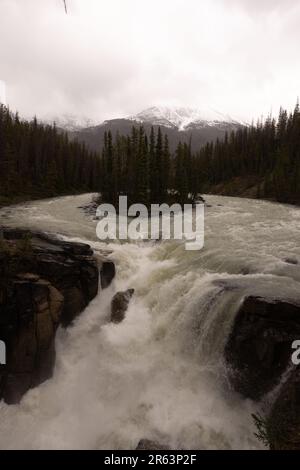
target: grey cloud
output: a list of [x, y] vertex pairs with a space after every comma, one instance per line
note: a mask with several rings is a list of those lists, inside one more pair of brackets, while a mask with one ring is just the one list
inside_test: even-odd
[[0, 0], [0, 16], [2, 20], [0, 35], [0, 78], [6, 82], [8, 101], [12, 109], [18, 109], [23, 115], [56, 116], [61, 113], [84, 115], [98, 120], [133, 113], [153, 104], [169, 104], [193, 106], [209, 105], [227, 113], [249, 119], [280, 105], [292, 106], [299, 92], [300, 68], [295, 59], [300, 38], [298, 23], [300, 16], [299, 2], [291, 0], [188, 0], [171, 0], [146, 2], [138, 0], [111, 0], [107, 2], [96, 0], [68, 0], [69, 15], [65, 15], [62, 0]]
[[226, 0], [230, 3], [237, 7], [244, 9], [253, 13], [261, 14], [265, 14], [266, 12], [270, 13], [275, 10], [283, 10], [285, 11], [291, 8], [294, 8], [297, 4], [297, 0]]

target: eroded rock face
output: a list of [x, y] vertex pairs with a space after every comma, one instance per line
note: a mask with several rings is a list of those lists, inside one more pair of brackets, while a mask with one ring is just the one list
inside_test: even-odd
[[[1, 232], [4, 237], [5, 247], [0, 254], [0, 339], [6, 343], [7, 357], [6, 365], [0, 366], [0, 399], [3, 397], [7, 403], [17, 403], [28, 389], [41, 383], [52, 376], [55, 360], [55, 334], [59, 324], [66, 326], [71, 323], [97, 294], [99, 281], [99, 268], [89, 245], [78, 243], [71, 243], [52, 238], [42, 233], [31, 233], [27, 231], [15, 229], [6, 229]], [[15, 249], [20, 240], [30, 235], [30, 249], [25, 254]]]
[[269, 416], [266, 421], [267, 425], [267, 431], [270, 447], [272, 450], [300, 450], [300, 435], [299, 431], [300, 427], [300, 370], [299, 367], [292, 371], [287, 381], [282, 386], [279, 394], [273, 405]]
[[118, 292], [113, 298], [111, 304], [111, 321], [114, 323], [119, 323], [123, 321], [125, 317], [126, 311], [127, 311], [130, 300], [134, 293], [134, 289], [129, 289], [126, 291], [122, 292]]
[[4, 239], [9, 241], [9, 243], [14, 243], [14, 240], [19, 240], [29, 233], [32, 250], [29, 256], [23, 258], [19, 257], [16, 261], [18, 265], [18, 272], [36, 274], [41, 278], [47, 280], [63, 294], [64, 298], [64, 307], [61, 316], [61, 321], [64, 326], [70, 324], [75, 317], [79, 314], [98, 293], [99, 273], [97, 262], [89, 245], [81, 243], [72, 243], [59, 240], [42, 233], [31, 233], [25, 230], [11, 229], [3, 229]]
[[291, 301], [276, 299], [268, 299], [257, 297], [246, 297], [236, 317], [233, 328], [225, 349], [225, 356], [228, 366], [228, 372], [230, 380], [235, 390], [250, 398], [257, 400], [272, 389], [279, 381], [282, 374], [291, 363], [293, 341], [300, 338], [300, 305]]
[[9, 404], [19, 402], [22, 396], [28, 389], [37, 385], [51, 377], [55, 362], [55, 349], [54, 345], [55, 333], [60, 321], [64, 305], [64, 299], [62, 294], [48, 282], [37, 277], [33, 278], [19, 276], [19, 279], [13, 282], [5, 305], [1, 305], [0, 322], [0, 338], [5, 342], [7, 350], [7, 364], [0, 367], [0, 396]]

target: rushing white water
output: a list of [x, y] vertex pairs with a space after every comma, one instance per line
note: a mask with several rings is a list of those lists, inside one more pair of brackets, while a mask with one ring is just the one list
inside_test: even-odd
[[[185, 251], [184, 242], [170, 241], [155, 243], [111, 243], [108, 247], [117, 267], [117, 277], [111, 286], [100, 293], [70, 328], [57, 331], [57, 363], [53, 378], [25, 395], [21, 403], [15, 406], [0, 405], [0, 449], [121, 449], [135, 448], [141, 438], [158, 440], [174, 448], [205, 449], [249, 449], [261, 446], [255, 437], [251, 413], [256, 409], [254, 404], [234, 393], [228, 386], [223, 358], [223, 349], [241, 298], [248, 293], [280, 296], [300, 299], [300, 266], [287, 261], [300, 262], [300, 211], [297, 207], [243, 199], [207, 196], [204, 250], [191, 252]], [[51, 231], [62, 234], [70, 239], [88, 242], [96, 249], [103, 248], [103, 243], [97, 241], [95, 231], [96, 222], [77, 207], [90, 201], [91, 194], [29, 203], [0, 210], [1, 223]], [[114, 292], [132, 287], [136, 289], [124, 321], [117, 325], [109, 323], [109, 305]]]

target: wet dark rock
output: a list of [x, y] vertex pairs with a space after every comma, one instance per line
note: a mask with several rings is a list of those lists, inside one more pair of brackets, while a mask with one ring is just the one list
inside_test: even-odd
[[[99, 268], [90, 246], [82, 243], [69, 243], [41, 233], [24, 230], [6, 228], [0, 231], [5, 246], [0, 253], [0, 339], [6, 343], [7, 357], [6, 365], [0, 366], [0, 396], [8, 403], [17, 403], [26, 391], [48, 379], [52, 376], [55, 360], [55, 336], [58, 325], [68, 326], [82, 311], [97, 294], [99, 281]], [[26, 251], [22, 252], [22, 244], [25, 240]]]
[[6, 365], [0, 366], [0, 395], [8, 404], [17, 403], [28, 389], [43, 382], [52, 376], [55, 360], [55, 349], [54, 345], [55, 333], [60, 322], [64, 304], [64, 296], [47, 281], [35, 278], [31, 281], [26, 275], [23, 279], [13, 280], [7, 292], [6, 302], [1, 302], [0, 321], [0, 339], [5, 342], [7, 355]]
[[122, 322], [125, 317], [126, 311], [127, 311], [130, 300], [134, 293], [134, 289], [129, 289], [126, 291], [122, 292], [118, 292], [113, 298], [111, 304], [111, 321], [115, 323], [119, 323]]
[[289, 378], [282, 386], [279, 394], [276, 399], [266, 420], [266, 430], [270, 448], [273, 450], [300, 450], [300, 368], [295, 368], [290, 374]]
[[6, 240], [19, 240], [24, 238], [25, 236], [30, 234], [30, 231], [25, 229], [18, 229], [2, 227], [1, 229], [1, 233], [2, 237]]
[[140, 440], [136, 448], [136, 450], [170, 450], [170, 447], [166, 445], [159, 443], [158, 442], [146, 439], [141, 439], [143, 440]]
[[5, 228], [3, 232], [4, 239], [12, 242], [12, 240], [21, 240], [25, 237], [29, 237], [31, 248], [31, 252], [28, 257], [18, 257], [18, 271], [22, 273], [28, 273], [37, 275], [41, 278], [47, 280], [63, 294], [65, 302], [63, 311], [61, 317], [61, 323], [65, 326], [71, 323], [74, 319], [88, 304], [97, 294], [98, 290], [99, 276], [99, 271], [96, 259], [94, 258], [92, 249], [89, 245], [82, 243], [67, 242], [46, 234], [37, 232], [30, 232], [27, 230], [11, 229]]
[[192, 201], [192, 204], [194, 208], [197, 204], [205, 204], [206, 206], [206, 202], [205, 200], [201, 195], [197, 195], [197, 197], [196, 195]]
[[101, 285], [102, 289], [109, 287], [109, 286], [113, 280], [116, 274], [115, 264], [111, 261], [104, 261], [103, 263], [102, 261], [102, 266], [100, 272]]
[[292, 342], [300, 338], [300, 304], [289, 300], [271, 299], [250, 296], [245, 298], [235, 319], [231, 333], [225, 348], [225, 357], [228, 367], [229, 379], [235, 390], [247, 397], [255, 400], [259, 399], [279, 383], [281, 375], [291, 363], [292, 347]]
[[293, 257], [294, 258], [289, 257], [287, 259], [286, 257], [284, 261], [288, 264], [296, 265], [300, 264], [299, 263], [298, 259]]
[[204, 197], [199, 194], [195, 197], [195, 202], [198, 203], [204, 203], [206, 202], [204, 198]]
[[241, 270], [240, 274], [245, 275], [249, 275], [250, 273], [250, 268], [247, 267], [243, 267]]
[[101, 202], [100, 197], [101, 196], [95, 196], [92, 200], [91, 202], [86, 205], [80, 206], [78, 208], [83, 210], [85, 214], [92, 216], [95, 216], [97, 211], [97, 209]]

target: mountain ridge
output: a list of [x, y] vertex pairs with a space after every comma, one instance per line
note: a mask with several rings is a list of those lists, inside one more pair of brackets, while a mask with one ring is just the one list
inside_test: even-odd
[[160, 126], [164, 134], [168, 136], [170, 145], [170, 149], [173, 154], [179, 142], [186, 143], [191, 142], [193, 152], [197, 151], [205, 144], [225, 137], [225, 133], [234, 131], [241, 127], [247, 125], [247, 123], [236, 120], [228, 115], [220, 113], [211, 109], [204, 111], [191, 108], [175, 107], [161, 107], [153, 106], [144, 110], [137, 114], [121, 118], [110, 119], [96, 125], [80, 128], [68, 130], [70, 137], [85, 143], [92, 151], [101, 151], [104, 141], [104, 134], [110, 130], [114, 137], [117, 132], [122, 135], [130, 135], [133, 124], [138, 126], [142, 124], [145, 129], [145, 132], [149, 134], [152, 126], [156, 129]]
[[197, 124], [202, 128], [205, 122], [207, 125], [214, 126], [223, 123], [230, 123], [246, 125], [243, 121], [233, 118], [229, 114], [224, 114], [212, 108], [201, 109], [197, 108], [183, 107], [153, 106], [142, 111], [135, 115], [129, 117], [130, 120], [145, 122], [150, 122], [157, 125], [163, 125], [166, 127], [176, 127], [180, 131], [188, 130], [191, 125], [194, 129]]

